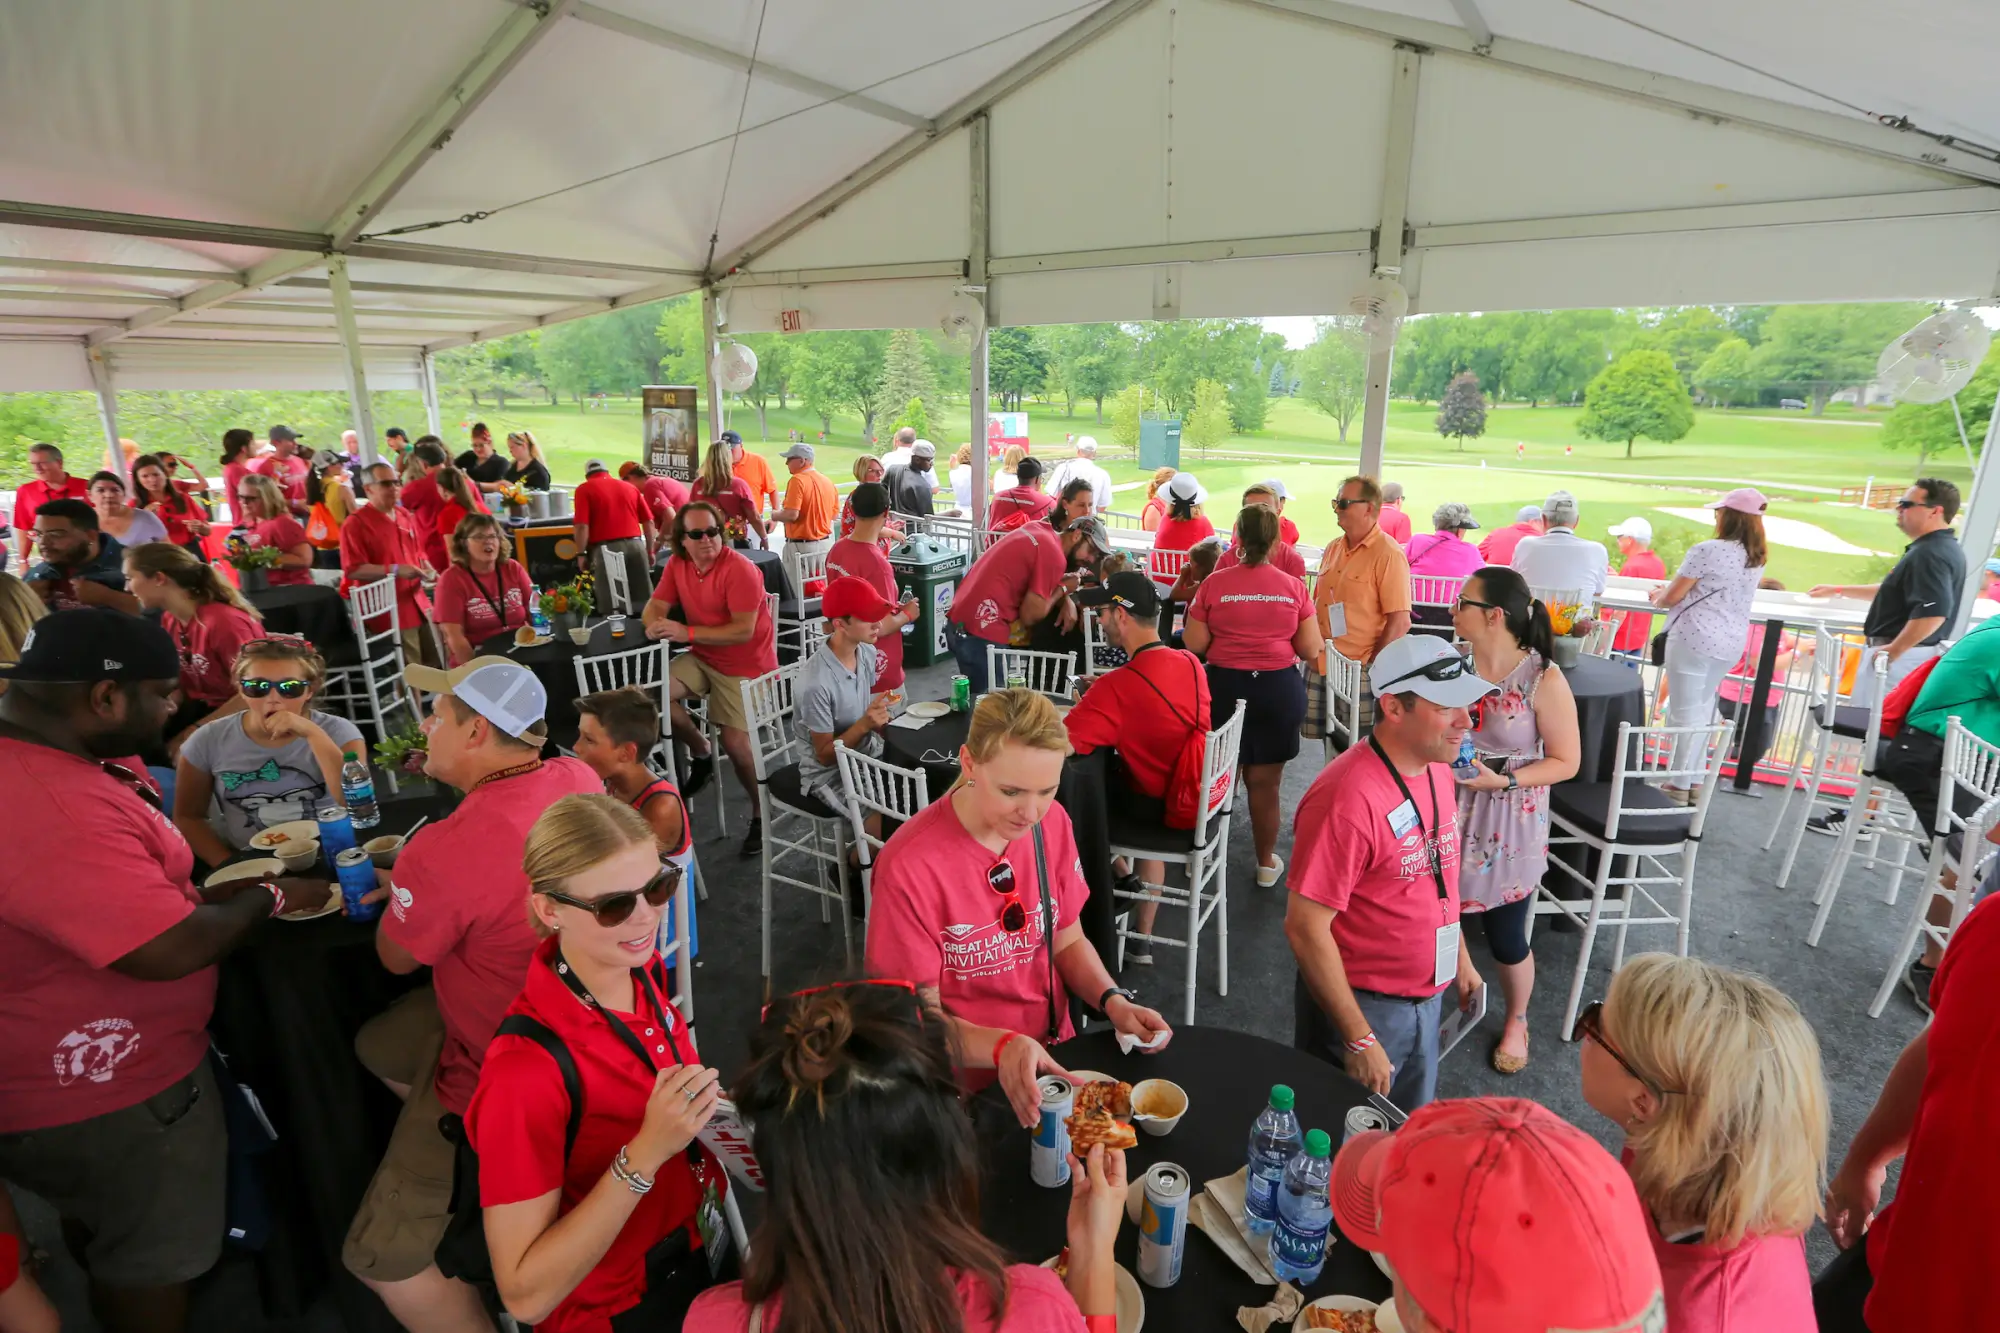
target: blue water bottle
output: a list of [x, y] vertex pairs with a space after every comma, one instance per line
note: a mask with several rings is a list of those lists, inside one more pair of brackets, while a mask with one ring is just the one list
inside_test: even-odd
[[1277, 1223], [1277, 1196], [1290, 1160], [1300, 1151], [1304, 1136], [1294, 1110], [1295, 1096], [1293, 1089], [1283, 1084], [1272, 1086], [1268, 1107], [1256, 1118], [1250, 1133], [1247, 1164], [1245, 1221], [1252, 1235], [1269, 1235]]
[[358, 845], [353, 824], [345, 806], [338, 804], [325, 804], [316, 810], [322, 854], [327, 864], [332, 865], [340, 852], [354, 848]]
[[1326, 1243], [1331, 1224], [1330, 1180], [1332, 1171], [1330, 1138], [1324, 1131], [1315, 1129], [1305, 1135], [1303, 1150], [1288, 1164], [1278, 1196], [1278, 1223], [1270, 1245], [1270, 1269], [1279, 1280], [1302, 1288], [1318, 1278], [1324, 1263]]
[[372, 828], [380, 822], [380, 812], [369, 767], [365, 760], [357, 757], [347, 759], [342, 770], [342, 786], [344, 801], [348, 810], [352, 827], [357, 830]]

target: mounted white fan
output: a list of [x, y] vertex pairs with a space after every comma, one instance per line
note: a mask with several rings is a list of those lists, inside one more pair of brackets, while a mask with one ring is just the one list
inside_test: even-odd
[[968, 347], [975, 343], [985, 330], [986, 316], [985, 307], [972, 288], [960, 288], [953, 296], [942, 317], [939, 325], [942, 336], [954, 346]]
[[1971, 309], [1955, 308], [1931, 315], [1885, 348], [1878, 360], [1877, 379], [1898, 400], [1920, 404], [1931, 404], [1950, 400], [1969, 465], [1976, 466], [1955, 397], [1970, 381], [1990, 349], [1991, 334], [1984, 322]]
[[1392, 349], [1401, 320], [1409, 313], [1409, 295], [1396, 279], [1400, 270], [1385, 269], [1380, 271], [1359, 291], [1350, 298], [1349, 311], [1359, 319], [1359, 329], [1370, 338], [1371, 351], [1380, 352]]
[[756, 354], [750, 347], [732, 340], [724, 343], [719, 352], [716, 371], [722, 390], [732, 393], [740, 393], [750, 388], [757, 376], [759, 363]]

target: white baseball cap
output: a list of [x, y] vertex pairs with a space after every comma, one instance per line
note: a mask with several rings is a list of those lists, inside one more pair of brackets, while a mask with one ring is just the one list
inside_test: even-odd
[[1161, 489], [1161, 493], [1173, 501], [1180, 501], [1195, 504], [1204, 504], [1209, 495], [1191, 472], [1180, 471], [1176, 473]]
[[405, 667], [405, 679], [412, 688], [434, 694], [449, 694], [513, 738], [539, 743], [546, 739], [546, 691], [531, 669], [509, 658], [496, 655], [480, 656], [451, 671], [415, 664]]
[[1617, 537], [1629, 537], [1645, 545], [1650, 545], [1653, 539], [1653, 527], [1648, 519], [1638, 516], [1632, 516], [1608, 529], [1608, 534]]
[[1426, 634], [1408, 634], [1381, 648], [1369, 670], [1370, 689], [1375, 696], [1411, 692], [1439, 706], [1451, 708], [1465, 707], [1498, 688], [1475, 674], [1471, 660], [1442, 637]]
[[1260, 484], [1270, 490], [1278, 499], [1287, 501], [1291, 498], [1288, 489], [1280, 479], [1274, 477], [1263, 480]]

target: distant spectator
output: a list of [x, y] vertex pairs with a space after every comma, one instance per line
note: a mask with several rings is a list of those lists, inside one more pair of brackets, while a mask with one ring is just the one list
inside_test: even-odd
[[168, 540], [167, 527], [157, 515], [128, 504], [126, 485], [116, 473], [102, 470], [92, 476], [89, 483], [89, 498], [96, 511], [100, 531], [118, 540], [122, 546], [128, 547], [148, 542], [164, 542]]
[[930, 441], [919, 439], [912, 445], [908, 464], [889, 464], [883, 482], [889, 494], [891, 507], [895, 513], [926, 518], [934, 513], [934, 495], [938, 487], [934, 471], [935, 447]]
[[173, 637], [181, 662], [179, 678], [180, 701], [164, 729], [164, 755], [171, 761], [198, 726], [218, 710], [235, 711], [243, 706], [234, 675], [235, 662], [244, 645], [265, 636], [261, 614], [209, 564], [172, 544], [151, 543], [124, 552], [124, 571], [139, 608], [159, 616], [161, 626]]
[[999, 468], [991, 475], [989, 487], [989, 501], [1005, 487], [1016, 483], [1019, 464], [1030, 455], [1024, 445], [1008, 445], [1001, 455]]
[[952, 456], [948, 477], [953, 496], [953, 508], [950, 512], [951, 516], [971, 515], [974, 511], [972, 484], [974, 475], [972, 445], [962, 443]]
[[1524, 538], [1540, 535], [1543, 531], [1541, 505], [1525, 505], [1518, 509], [1515, 522], [1492, 532], [1478, 545], [1482, 563], [1490, 565], [1510, 565], [1517, 546]]
[[[780, 498], [775, 476], [767, 461], [760, 455], [747, 451], [739, 433], [733, 430], [724, 430], [719, 441], [728, 446], [731, 473], [744, 483], [750, 494], [753, 508], [759, 513], [776, 506]], [[713, 488], [711, 498], [720, 493], [720, 488]]]
[[795, 442], [781, 456], [790, 475], [781, 509], [773, 513], [773, 519], [784, 524], [786, 540], [782, 553], [785, 569], [794, 589], [803, 597], [808, 595], [799, 561], [806, 557], [824, 554], [831, 546], [839, 499], [833, 482], [816, 469], [814, 446]]
[[[394, 466], [379, 462], [364, 470], [367, 503], [350, 515], [342, 530], [342, 571], [347, 584], [366, 584], [389, 576], [395, 579], [398, 627], [406, 662], [427, 663], [437, 656], [426, 626], [431, 604], [423, 589], [423, 579], [438, 576], [425, 555], [425, 544], [412, 513], [396, 503], [401, 484]], [[378, 624], [364, 626], [369, 633], [379, 632]]]
[[[857, 458], [852, 469], [857, 484], [881, 484], [886, 471], [880, 459], [872, 455], [864, 454]], [[843, 540], [853, 534], [856, 518], [851, 490], [842, 507], [837, 532]], [[881, 537], [885, 550], [904, 539], [904, 526], [892, 515], [886, 522]], [[886, 487], [883, 492], [886, 501]]]
[[303, 525], [293, 515], [277, 485], [270, 478], [254, 474], [244, 478], [234, 501], [240, 531], [249, 546], [273, 548], [279, 552], [278, 564], [265, 572], [270, 586], [305, 586], [310, 584], [315, 555]]
[[455, 533], [463, 519], [471, 514], [489, 512], [480, 492], [473, 486], [469, 474], [455, 467], [440, 468], [434, 477], [445, 503], [439, 508], [436, 519], [438, 531], [446, 539], [448, 555], [450, 537]]
[[1414, 537], [1406, 545], [1406, 555], [1412, 576], [1445, 577], [1464, 577], [1485, 563], [1479, 556], [1478, 549], [1463, 535], [1480, 527], [1467, 504], [1453, 501], [1441, 504], [1432, 512], [1433, 532]]
[[[1741, 654], [1747, 637], [1753, 598], [1767, 558], [1762, 516], [1768, 501], [1754, 488], [1737, 488], [1709, 507], [1716, 512], [1716, 538], [1693, 545], [1672, 582], [1650, 595], [1654, 604], [1669, 609], [1665, 653], [1668, 726], [1698, 727], [1709, 723], [1724, 675]], [[1691, 805], [1696, 794], [1692, 789], [1666, 785], [1660, 789], [1672, 799]], [[1684, 739], [1674, 762], [1684, 767], [1689, 748]]]
[[1412, 534], [1412, 523], [1403, 509], [1404, 491], [1400, 482], [1389, 481], [1382, 484], [1382, 495], [1380, 509], [1377, 521], [1382, 530], [1397, 544], [1407, 546]]
[[896, 432], [892, 439], [892, 448], [882, 459], [885, 470], [899, 466], [906, 466], [913, 455], [914, 448], [918, 440], [918, 434], [913, 427], [903, 427]]
[[533, 491], [547, 491], [551, 489], [551, 476], [538, 443], [530, 431], [509, 432], [506, 438], [510, 463], [501, 479]]
[[30, 447], [27, 458], [36, 478], [25, 483], [16, 491], [12, 522], [19, 558], [25, 565], [34, 526], [36, 512], [42, 504], [58, 499], [89, 500], [89, 482], [82, 478], [65, 473], [63, 451], [54, 444], [42, 443]]
[[1023, 457], [1015, 470], [1016, 484], [995, 493], [989, 506], [988, 529], [994, 532], [1006, 532], [1047, 518], [1056, 505], [1055, 498], [1045, 493], [1043, 486], [1044, 469], [1040, 461], [1031, 457]]
[[876, 684], [882, 690], [899, 689], [904, 680], [902, 627], [915, 621], [922, 608], [913, 597], [897, 604], [900, 595], [898, 579], [888, 560], [882, 535], [887, 521], [887, 493], [878, 482], [857, 485], [848, 500], [856, 518], [851, 535], [831, 545], [826, 564], [828, 578], [860, 578], [894, 607], [874, 645], [882, 658]]
[[1269, 491], [1276, 499], [1276, 510], [1279, 515], [1279, 533], [1281, 541], [1296, 547], [1300, 542], [1299, 530], [1294, 522], [1284, 515], [1290, 498], [1289, 490], [1281, 478], [1266, 478], [1259, 485]]
[[44, 558], [29, 569], [23, 578], [53, 611], [98, 605], [136, 614], [139, 605], [127, 590], [122, 565], [122, 545], [98, 530], [96, 511], [83, 499], [57, 499], [44, 502], [35, 513], [32, 535]]
[[167, 540], [205, 559], [200, 540], [210, 531], [205, 483], [178, 480], [167, 465], [173, 455], [143, 454], [135, 461], [132, 474], [134, 502], [160, 518], [167, 533]]
[[1155, 470], [1146, 487], [1144, 502], [1141, 511], [1141, 529], [1145, 531], [1155, 531], [1168, 512], [1168, 501], [1160, 496], [1160, 492], [1164, 486], [1176, 473], [1176, 469], [1169, 467], [1160, 467]]
[[[767, 546], [767, 529], [757, 497], [751, 485], [732, 470], [731, 459], [740, 447], [725, 440], [712, 445], [706, 456], [700, 474], [690, 488], [690, 501], [707, 501], [721, 515], [726, 535], [739, 547]], [[761, 457], [748, 454], [762, 464]]]
[[333, 569], [339, 568], [339, 530], [356, 505], [346, 456], [325, 449], [314, 456], [306, 484], [309, 512], [305, 527], [307, 539], [315, 551], [315, 567]]
[[[1168, 602], [1185, 604], [1191, 602], [1207, 577], [1215, 571], [1224, 552], [1224, 544], [1221, 538], [1210, 538], [1189, 548], [1183, 569], [1165, 596]], [[1170, 642], [1175, 647], [1182, 647], [1182, 635], [1177, 631]]]
[[[477, 491], [484, 493], [494, 491], [506, 477], [510, 460], [496, 452], [489, 428], [481, 421], [473, 426], [470, 439], [471, 447], [454, 460], [455, 467], [467, 477]], [[456, 529], [455, 522], [447, 533]]]
[[426, 559], [434, 568], [441, 569], [449, 562], [443, 534], [437, 527], [438, 513], [446, 503], [435, 474], [450, 463], [442, 442], [437, 436], [427, 435], [415, 442], [410, 452], [400, 503], [414, 519]]
[[[1272, 549], [1269, 562], [1272, 566], [1303, 581], [1306, 574], [1306, 566], [1304, 558], [1291, 543], [1280, 537]], [[1242, 501], [1243, 506], [1258, 505], [1278, 513], [1280, 502], [1271, 481], [1255, 483], [1244, 491]], [[1237, 567], [1241, 559], [1236, 536], [1233, 531], [1229, 548], [1223, 552], [1216, 566], [1218, 570]], [[1280, 531], [1284, 525], [1280, 518]]]
[[[1652, 548], [1653, 528], [1649, 520], [1639, 516], [1633, 516], [1610, 528], [1609, 533], [1616, 541], [1621, 558], [1619, 573], [1622, 577], [1661, 580], [1667, 578], [1664, 563]], [[1649, 615], [1627, 612], [1611, 612], [1620, 623], [1612, 645], [1614, 653], [1641, 654], [1648, 647], [1652, 634], [1653, 618]]]
[[656, 557], [675, 514], [690, 498], [688, 486], [676, 480], [654, 474], [639, 462], [627, 460], [618, 467], [619, 478], [640, 493], [652, 523], [651, 531], [648, 535], [648, 558]]
[[970, 678], [975, 696], [989, 689], [987, 652], [989, 645], [1005, 646], [1054, 614], [1063, 633], [1076, 626], [1076, 609], [1068, 597], [1081, 585], [1081, 570], [1098, 562], [1111, 549], [1108, 534], [1100, 518], [1078, 520], [1061, 534], [1052, 534], [1046, 526], [1032, 523], [1002, 537], [976, 559], [960, 583], [947, 617], [946, 636], [962, 673]]
[[1575, 496], [1566, 490], [1551, 492], [1542, 509], [1545, 530], [1542, 535], [1523, 538], [1514, 548], [1511, 564], [1536, 590], [1580, 593], [1592, 598], [1605, 592], [1609, 557], [1603, 544], [1582, 538], [1576, 532], [1580, 512]]
[[1112, 500], [1112, 481], [1109, 473], [1096, 463], [1097, 443], [1093, 437], [1086, 435], [1077, 437], [1074, 446], [1074, 457], [1057, 465], [1049, 483], [1049, 490], [1062, 495], [1073, 481], [1081, 480], [1089, 482], [1093, 497], [1091, 512], [1101, 512], [1110, 508]]
[[1072, 519], [1091, 516], [1095, 508], [1094, 493], [1088, 480], [1083, 478], [1077, 478], [1069, 481], [1056, 492], [1057, 503], [1047, 519], [1051, 527], [1059, 531]]
[[[1809, 595], [1852, 597], [1871, 601], [1863, 631], [1871, 648], [1878, 650], [1889, 662], [1888, 688], [1893, 688], [1910, 670], [1937, 656], [1956, 610], [1966, 577], [1965, 550], [1949, 529], [1961, 503], [1957, 486], [1938, 478], [1923, 478], [1912, 484], [1897, 503], [1896, 526], [1911, 541], [1886, 578], [1877, 585], [1816, 585]], [[1873, 676], [1867, 654], [1857, 681], [1855, 704], [1872, 700]]]
[[250, 470], [270, 478], [277, 483], [296, 517], [303, 518], [306, 512], [305, 479], [310, 469], [306, 460], [299, 456], [299, 435], [284, 424], [270, 427], [268, 438], [273, 451], [250, 464]]
[[252, 470], [251, 464], [256, 460], [254, 435], [249, 429], [233, 428], [224, 432], [221, 447], [221, 466], [224, 498], [233, 505], [233, 498], [238, 492], [240, 478]]
[[1175, 474], [1161, 489], [1160, 496], [1168, 504], [1168, 512], [1155, 530], [1150, 571], [1157, 581], [1172, 578], [1175, 573], [1159, 553], [1184, 552], [1216, 535], [1213, 523], [1205, 516], [1204, 507], [1209, 494], [1192, 472], [1181, 471]]

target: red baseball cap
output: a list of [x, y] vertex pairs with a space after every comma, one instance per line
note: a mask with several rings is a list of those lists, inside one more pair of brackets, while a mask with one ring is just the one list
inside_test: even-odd
[[830, 619], [857, 617], [869, 621], [877, 621], [887, 617], [896, 609], [878, 593], [872, 585], [857, 577], [845, 576], [830, 580], [821, 599], [821, 615]]
[[1526, 1099], [1481, 1098], [1440, 1101], [1418, 1110], [1398, 1131], [1361, 1133], [1341, 1146], [1331, 1182], [1335, 1216], [1350, 1241], [1384, 1255], [1411, 1298], [1439, 1328], [1458, 1333], [1662, 1333], [1667, 1326], [1660, 1274], [1643, 1210], [1624, 1167], [1591, 1137], [1544, 1108]]

